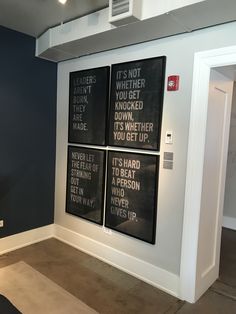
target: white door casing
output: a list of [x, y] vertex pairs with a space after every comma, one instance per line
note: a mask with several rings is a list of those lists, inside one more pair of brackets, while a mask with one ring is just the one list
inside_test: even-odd
[[214, 70], [212, 70], [210, 77], [208, 107], [206, 133], [202, 187], [200, 220], [199, 225], [199, 232], [196, 281], [196, 296], [198, 297], [208, 289], [211, 284], [218, 278], [219, 274], [220, 245], [223, 214], [224, 196], [226, 171], [228, 147], [229, 132], [231, 108], [232, 100], [233, 82]]
[[[180, 297], [185, 300], [192, 303], [196, 301], [207, 289], [218, 276], [220, 241], [220, 225], [222, 217], [222, 212], [225, 176], [227, 149], [228, 141], [229, 117], [230, 109], [224, 110], [224, 123], [222, 127], [224, 131], [222, 135], [221, 150], [222, 153], [219, 161], [220, 169], [218, 175], [219, 181], [215, 186], [215, 190], [218, 189], [220, 197], [217, 199], [218, 209], [211, 210], [207, 213], [201, 213], [204, 207], [202, 201], [202, 191], [204, 184], [204, 173], [206, 170], [206, 164], [204, 168], [205, 154], [205, 148], [207, 137], [208, 125], [207, 121], [210, 72], [211, 68], [236, 64], [236, 46], [197, 53], [195, 54], [192, 97], [190, 123], [186, 185], [182, 245], [180, 277]], [[223, 102], [231, 103], [230, 98], [230, 90], [226, 91], [220, 87], [216, 91]], [[206, 226], [211, 227], [210, 237], [205, 241], [207, 234]], [[209, 225], [211, 219], [215, 222]], [[206, 216], [208, 219], [207, 223], [205, 220]], [[210, 216], [214, 213], [214, 217]], [[206, 256], [203, 255], [207, 252]]]

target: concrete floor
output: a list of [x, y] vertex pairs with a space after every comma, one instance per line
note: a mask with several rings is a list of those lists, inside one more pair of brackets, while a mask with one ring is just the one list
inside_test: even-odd
[[236, 313], [236, 254], [235, 250], [236, 232], [225, 229], [223, 232], [223, 238], [221, 272], [220, 278], [205, 294], [196, 304], [192, 305], [177, 299], [153, 287], [106, 264], [71, 247], [55, 239], [51, 239], [20, 249], [4, 255], [0, 256], [0, 268], [19, 261], [23, 261], [42, 273], [75, 296], [97, 311], [102, 314], [130, 314], [134, 313], [151, 314], [157, 314], [162, 313], [169, 314], [176, 313], [183, 314], [188, 313], [195, 314], [232, 314]]

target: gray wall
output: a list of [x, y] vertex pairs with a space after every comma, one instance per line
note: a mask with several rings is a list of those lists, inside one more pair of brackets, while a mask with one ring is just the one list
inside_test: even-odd
[[235, 81], [234, 86], [232, 103], [231, 116], [231, 123], [230, 127], [229, 146], [228, 153], [227, 170], [226, 176], [225, 195], [224, 212], [224, 216], [236, 218], [236, 83]]
[[55, 156], [56, 102], [57, 65], [34, 57], [35, 51], [35, 38], [0, 27], [0, 40], [1, 44], [0, 55], [0, 142], [1, 146], [0, 161], [0, 219], [4, 219], [4, 227], [0, 229], [0, 238], [53, 223], [54, 215], [54, 178]]
[[[224, 25], [190, 33], [114, 50], [100, 53], [61, 63], [58, 68], [57, 121], [57, 149], [56, 172], [55, 221], [58, 225], [80, 234], [84, 237], [100, 242], [117, 250], [154, 265], [175, 274], [179, 274], [183, 220], [186, 172], [186, 163], [188, 143], [189, 118], [190, 113], [194, 52], [228, 46], [235, 45], [236, 22]], [[176, 92], [169, 92], [165, 90], [160, 157], [161, 155], [159, 186], [156, 241], [155, 245], [147, 244], [127, 236], [114, 232], [110, 236], [103, 232], [102, 228], [65, 213], [66, 173], [67, 162], [68, 106], [69, 84], [69, 72], [84, 69], [108, 65], [128, 61], [158, 56], [167, 55], [166, 77], [176, 74], [180, 75], [180, 90]], [[174, 151], [174, 170], [163, 169], [162, 164], [164, 151]], [[164, 138], [167, 130], [173, 130], [174, 145], [165, 144]], [[106, 255], [101, 252], [101, 257]], [[119, 259], [116, 264], [119, 265]]]

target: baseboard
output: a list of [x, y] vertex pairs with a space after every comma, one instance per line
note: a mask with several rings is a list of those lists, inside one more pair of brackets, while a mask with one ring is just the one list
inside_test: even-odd
[[53, 237], [54, 233], [54, 224], [53, 224], [46, 226], [27, 231], [0, 239], [0, 254], [2, 254], [21, 248], [44, 240]]
[[77, 233], [63, 227], [55, 224], [54, 227], [54, 237], [61, 241], [101, 260], [127, 273], [172, 295], [179, 298], [179, 276], [178, 276], [160, 268], [122, 252], [96, 241]]
[[131, 275], [168, 293], [176, 297], [179, 297], [179, 276], [146, 262], [101, 243], [65, 228], [56, 224], [52, 224], [47, 226], [27, 231], [0, 239], [0, 255], [29, 245], [54, 237], [61, 241], [103, 261]]
[[236, 230], [236, 218], [231, 217], [227, 216], [224, 216], [223, 219], [223, 227], [234, 230]]

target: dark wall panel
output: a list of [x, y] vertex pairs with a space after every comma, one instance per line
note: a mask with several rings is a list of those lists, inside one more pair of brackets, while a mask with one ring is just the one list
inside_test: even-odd
[[35, 53], [35, 39], [26, 35], [0, 27], [0, 135], [0, 220], [4, 219], [4, 227], [0, 229], [0, 237], [3, 237], [53, 223], [54, 211], [54, 179], [55, 157], [56, 117], [56, 99], [57, 65], [34, 57]]

